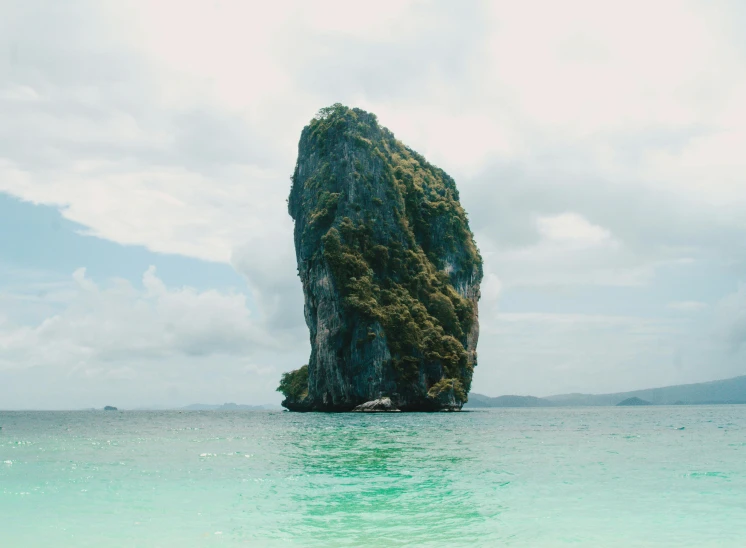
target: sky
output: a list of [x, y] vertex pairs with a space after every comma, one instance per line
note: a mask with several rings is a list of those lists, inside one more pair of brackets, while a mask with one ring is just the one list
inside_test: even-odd
[[0, 409], [69, 409], [95, 407], [179, 406], [194, 403], [280, 403], [276, 386], [281, 373], [307, 363], [310, 349], [286, 203], [301, 130], [320, 108], [337, 102], [371, 111], [400, 139], [455, 178], [486, 266], [480, 312], [479, 362], [471, 390], [488, 395], [620, 391], [746, 375], [746, 6], [738, 0], [578, 1], [290, 1], [0, 0]]

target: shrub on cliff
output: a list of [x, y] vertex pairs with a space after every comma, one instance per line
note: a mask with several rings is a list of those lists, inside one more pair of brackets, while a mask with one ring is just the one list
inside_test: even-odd
[[459, 380], [450, 378], [443, 378], [429, 389], [428, 394], [429, 398], [440, 401], [447, 406], [451, 401], [460, 406], [467, 402], [468, 398], [467, 394]]
[[308, 393], [308, 365], [304, 365], [300, 368], [283, 374], [277, 391], [282, 393], [289, 401], [299, 401], [306, 397]]

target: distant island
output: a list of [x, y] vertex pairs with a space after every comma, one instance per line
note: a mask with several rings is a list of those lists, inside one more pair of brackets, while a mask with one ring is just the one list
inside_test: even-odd
[[118, 410], [117, 407], [111, 406], [105, 406], [104, 409], [106, 411], [116, 411]]
[[579, 393], [555, 395], [542, 398], [516, 395], [491, 397], [475, 393], [470, 394], [466, 408], [509, 407], [587, 406], [678, 405], [746, 404], [746, 375], [733, 378], [708, 382], [655, 388], [626, 392], [603, 394], [583, 394]]

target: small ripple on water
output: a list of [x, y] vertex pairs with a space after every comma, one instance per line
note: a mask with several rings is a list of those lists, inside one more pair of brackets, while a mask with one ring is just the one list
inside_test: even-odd
[[708, 471], [706, 472], [693, 472], [686, 474], [687, 477], [698, 478], [718, 478], [727, 479], [729, 478], [728, 474], [722, 472], [712, 471]]

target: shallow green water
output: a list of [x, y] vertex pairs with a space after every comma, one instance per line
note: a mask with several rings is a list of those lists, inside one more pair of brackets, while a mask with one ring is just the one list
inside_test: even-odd
[[636, 547], [643, 546], [746, 546], [746, 406], [600, 408], [484, 410], [451, 414], [337, 415], [260, 412], [0, 412], [0, 546], [396, 546]]

